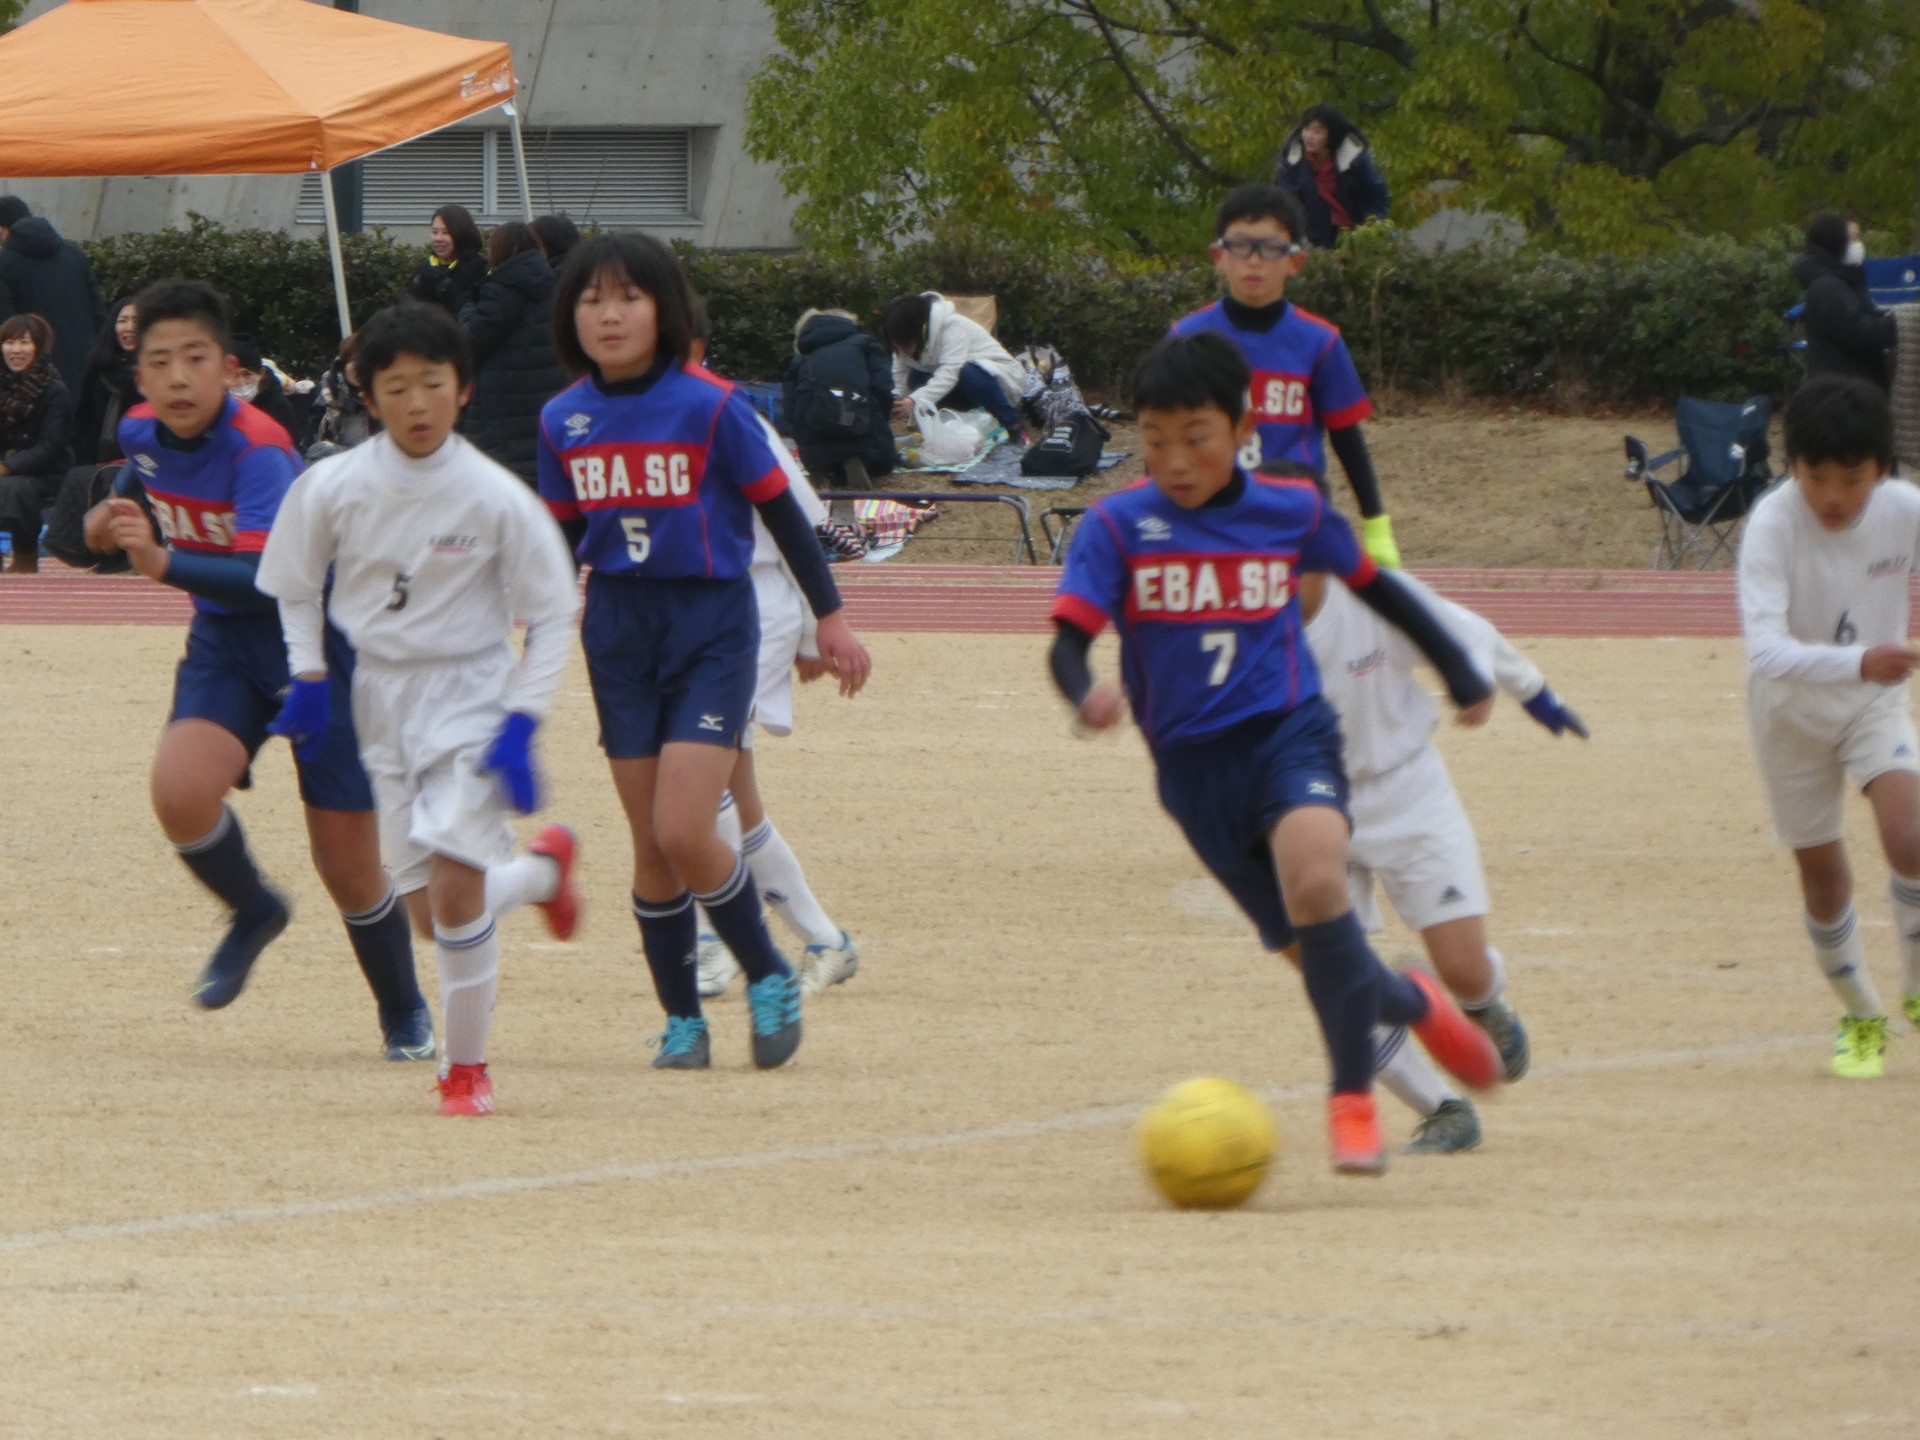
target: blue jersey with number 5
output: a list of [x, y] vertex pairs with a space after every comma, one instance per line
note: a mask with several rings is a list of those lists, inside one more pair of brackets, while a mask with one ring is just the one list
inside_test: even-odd
[[599, 573], [645, 578], [737, 578], [747, 573], [753, 553], [752, 505], [771, 500], [787, 487], [786, 475], [746, 399], [732, 385], [700, 368], [673, 365], [654, 378], [602, 388], [589, 376], [551, 399], [542, 409], [537, 457], [539, 493], [557, 519], [587, 521], [577, 558]]
[[1242, 493], [1230, 503], [1183, 510], [1148, 480], [1099, 500], [1079, 522], [1051, 613], [1097, 635], [1110, 618], [1121, 637], [1123, 678], [1134, 713], [1148, 743], [1156, 748], [1198, 742], [1256, 716], [1288, 712], [1320, 692], [1319, 676], [1303, 636], [1292, 577], [1302, 571], [1328, 572], [1358, 586], [1370, 582], [1376, 570], [1343, 518], [1329, 509], [1313, 483], [1241, 473]]

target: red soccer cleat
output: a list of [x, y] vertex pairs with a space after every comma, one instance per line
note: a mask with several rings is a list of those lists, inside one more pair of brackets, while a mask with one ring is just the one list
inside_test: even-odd
[[1333, 1170], [1339, 1174], [1380, 1175], [1386, 1170], [1386, 1154], [1371, 1093], [1343, 1092], [1331, 1095], [1328, 1109], [1330, 1144]]
[[453, 1065], [446, 1076], [437, 1083], [441, 1100], [439, 1113], [444, 1116], [483, 1116], [495, 1113], [492, 1082], [483, 1063], [475, 1065]]
[[1475, 1089], [1489, 1089], [1504, 1080], [1504, 1067], [1497, 1048], [1482, 1029], [1470, 1021], [1434, 976], [1422, 970], [1412, 969], [1400, 972], [1424, 992], [1429, 1000], [1428, 1016], [1410, 1026], [1433, 1059], [1461, 1082]]
[[577, 928], [580, 910], [579, 897], [573, 886], [571, 873], [575, 859], [577, 840], [573, 831], [565, 825], [553, 824], [542, 829], [528, 845], [529, 852], [553, 859], [559, 868], [554, 898], [537, 904], [544, 913], [552, 936], [561, 941], [570, 940]]

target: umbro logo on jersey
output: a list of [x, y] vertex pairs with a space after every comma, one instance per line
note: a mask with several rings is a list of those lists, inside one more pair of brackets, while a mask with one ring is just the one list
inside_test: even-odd
[[1463, 902], [1466, 898], [1457, 886], [1448, 885], [1443, 891], [1439, 898], [1439, 903], [1444, 905]]
[[1337, 787], [1331, 782], [1324, 780], [1314, 780], [1306, 787], [1308, 795], [1320, 798], [1336, 798], [1338, 794]]
[[157, 474], [158, 468], [157, 461], [150, 455], [143, 453], [132, 456], [133, 464], [145, 475], [152, 475]]
[[588, 434], [592, 426], [592, 416], [578, 412], [566, 418], [565, 427], [567, 438], [571, 441], [580, 440]]
[[708, 731], [719, 732], [724, 730], [724, 716], [702, 713], [698, 723], [698, 728]]
[[1162, 542], [1172, 539], [1171, 526], [1163, 519], [1153, 516], [1147, 516], [1136, 522], [1139, 539], [1144, 542]]

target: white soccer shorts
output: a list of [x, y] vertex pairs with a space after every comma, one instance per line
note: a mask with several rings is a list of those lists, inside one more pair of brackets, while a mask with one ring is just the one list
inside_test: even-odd
[[450, 664], [383, 666], [360, 659], [353, 680], [354, 717], [365, 767], [377, 800], [382, 857], [399, 894], [411, 893], [426, 886], [434, 856], [441, 855], [480, 870], [512, 856], [511, 809], [493, 776], [480, 774], [478, 766], [507, 713], [502, 700], [518, 658], [508, 645], [499, 652]]
[[[751, 572], [759, 607], [761, 636], [758, 658], [758, 676], [753, 715], [754, 722], [778, 738], [792, 733], [795, 665], [804, 631], [805, 599], [782, 569], [755, 566]], [[752, 749], [753, 728], [750, 724], [742, 734], [742, 748]]]
[[1349, 804], [1353, 830], [1349, 843], [1349, 891], [1356, 916], [1369, 933], [1384, 928], [1374, 892], [1374, 879], [1380, 880], [1397, 914], [1417, 932], [1444, 922], [1487, 914], [1489, 906], [1488, 890], [1474, 833], [1439, 752], [1428, 745], [1406, 762], [1382, 776], [1353, 785]]
[[1860, 790], [1879, 775], [1898, 770], [1920, 773], [1920, 753], [1906, 685], [1891, 687], [1871, 696], [1863, 706], [1848, 692], [1756, 678], [1749, 683], [1749, 729], [1779, 841], [1790, 849], [1801, 850], [1838, 841], [1844, 836], [1844, 797], [1848, 779]]

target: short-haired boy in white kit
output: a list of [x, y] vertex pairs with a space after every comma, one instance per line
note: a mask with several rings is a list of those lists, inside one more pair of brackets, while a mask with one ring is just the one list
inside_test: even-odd
[[[384, 433], [312, 467], [290, 490], [266, 544], [256, 583], [278, 599], [294, 680], [276, 728], [299, 745], [324, 732], [327, 702], [321, 634], [328, 614], [359, 652], [352, 694], [363, 758], [378, 804], [383, 857], [418, 928], [429, 920], [437, 945], [445, 1039], [440, 1114], [485, 1116], [495, 1109], [485, 1052], [498, 974], [497, 918], [524, 903], [540, 904], [557, 939], [572, 935], [579, 911], [570, 880], [575, 840], [564, 826], [549, 826], [515, 859], [511, 812], [532, 813], [539, 801], [530, 744], [568, 662], [576, 603], [574, 568], [556, 524], [529, 487], [453, 432], [470, 392], [471, 360], [460, 326], [439, 307], [405, 303], [377, 313], [356, 337], [355, 358], [369, 412], [385, 426]], [[523, 656], [511, 644], [517, 619], [528, 624]]]
[[[1339, 584], [1318, 575], [1301, 575], [1298, 582], [1306, 638], [1321, 674], [1323, 693], [1339, 714], [1350, 784], [1349, 884], [1355, 913], [1370, 933], [1384, 929], [1374, 891], [1376, 878], [1405, 923], [1420, 934], [1432, 966], [1465, 1011], [1494, 1041], [1509, 1083], [1525, 1075], [1530, 1057], [1527, 1031], [1505, 998], [1505, 963], [1487, 939], [1488, 890], [1473, 829], [1433, 740], [1439, 712], [1416, 674], [1425, 657]], [[1480, 1123], [1471, 1103], [1446, 1084], [1418, 1046], [1406, 1044], [1406, 1031], [1383, 1026], [1376, 1032], [1378, 1079], [1423, 1118], [1405, 1153], [1449, 1153], [1473, 1148], [1480, 1140]], [[1538, 669], [1482, 617], [1439, 596], [1403, 571], [1401, 576], [1483, 672], [1553, 734], [1588, 735], [1580, 718], [1549, 688]]]
[[1818, 964], [1844, 1006], [1832, 1057], [1833, 1073], [1850, 1079], [1882, 1076], [1887, 1022], [1867, 965], [1844, 844], [1844, 793], [1850, 780], [1869, 801], [1890, 867], [1892, 908], [1901, 947], [1906, 1016], [1920, 1027], [1920, 771], [1907, 685], [1920, 656], [1908, 643], [1909, 577], [1920, 549], [1920, 488], [1891, 476], [1894, 435], [1887, 396], [1875, 386], [1854, 378], [1826, 376], [1808, 380], [1786, 406], [1783, 427], [1792, 480], [1769, 491], [1753, 508], [1741, 545], [1737, 574], [1748, 667], [1748, 713], [1751, 736], [1778, 838], [1795, 853], [1805, 906], [1805, 921]]

